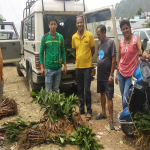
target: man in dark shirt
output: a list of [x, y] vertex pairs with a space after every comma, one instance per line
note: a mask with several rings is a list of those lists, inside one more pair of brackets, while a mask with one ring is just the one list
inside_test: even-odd
[[[113, 77], [116, 61], [116, 49], [114, 41], [106, 37], [106, 29], [105, 25], [99, 25], [97, 28], [96, 32], [99, 40], [100, 42], [98, 47], [98, 51], [97, 70], [97, 93], [100, 93], [101, 97], [102, 113], [99, 113], [96, 118], [96, 120], [106, 119], [106, 112], [105, 108], [106, 102], [106, 98], [107, 97], [108, 108], [110, 117], [109, 123], [110, 125], [110, 129], [113, 130], [114, 130], [113, 117], [113, 103], [112, 99], [114, 94], [114, 82]], [[105, 98], [105, 94], [106, 96]]]

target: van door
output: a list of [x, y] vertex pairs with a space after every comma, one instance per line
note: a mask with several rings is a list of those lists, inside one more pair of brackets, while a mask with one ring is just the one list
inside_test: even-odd
[[3, 59], [3, 63], [10, 63], [19, 62], [21, 59], [21, 52], [19, 36], [17, 31], [14, 25], [14, 23], [10, 22], [0, 22], [0, 45]]
[[107, 37], [112, 39], [114, 40], [116, 45], [117, 51], [118, 52], [119, 47], [119, 43], [118, 39], [116, 23], [115, 17], [114, 8], [113, 6], [107, 6], [109, 7], [105, 7], [98, 9], [83, 13], [83, 15], [85, 22], [85, 26], [86, 30], [90, 31], [93, 35], [95, 40], [95, 53], [93, 57], [93, 63], [97, 63], [98, 51], [98, 45], [99, 41], [96, 34], [96, 28], [99, 26], [97, 25], [104, 24], [106, 27], [106, 31], [107, 29], [106, 33]]

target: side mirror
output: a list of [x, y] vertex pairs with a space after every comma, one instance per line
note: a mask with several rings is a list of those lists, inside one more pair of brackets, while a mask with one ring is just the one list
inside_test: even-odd
[[143, 52], [144, 52], [144, 51], [147, 47], [147, 43], [148, 39], [146, 37], [143, 41], [141, 48]]

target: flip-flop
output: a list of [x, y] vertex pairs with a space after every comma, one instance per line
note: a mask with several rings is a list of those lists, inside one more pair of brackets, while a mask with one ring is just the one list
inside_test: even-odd
[[107, 117], [103, 115], [100, 113], [99, 113], [95, 119], [98, 120], [106, 119]]
[[115, 130], [113, 121], [110, 121], [109, 124], [111, 130]]

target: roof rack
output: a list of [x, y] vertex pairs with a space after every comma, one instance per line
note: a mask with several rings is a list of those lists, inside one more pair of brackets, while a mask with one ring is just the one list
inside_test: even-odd
[[[27, 13], [29, 9], [29, 16], [30, 14], [30, 9], [35, 2], [39, 0], [27, 0], [26, 5], [26, 7], [23, 11], [23, 17], [24, 19], [25, 12], [26, 10], [26, 16], [27, 18]], [[66, 11], [65, 2], [66, 1], [73, 1], [71, 0], [59, 0], [64, 2], [64, 11]], [[44, 11], [44, 5], [43, 0], [42, 1], [42, 11]], [[85, 0], [83, 0], [83, 1], [84, 13], [85, 11]], [[78, 0], [73, 0], [76, 1], [80, 1]]]
[[[30, 14], [30, 9], [32, 6], [37, 0], [27, 0], [26, 5], [26, 7], [23, 11], [23, 19], [26, 11], [26, 16], [27, 18], [27, 13], [29, 10], [29, 16]], [[42, 0], [42, 1], [43, 1], [44, 0]]]

